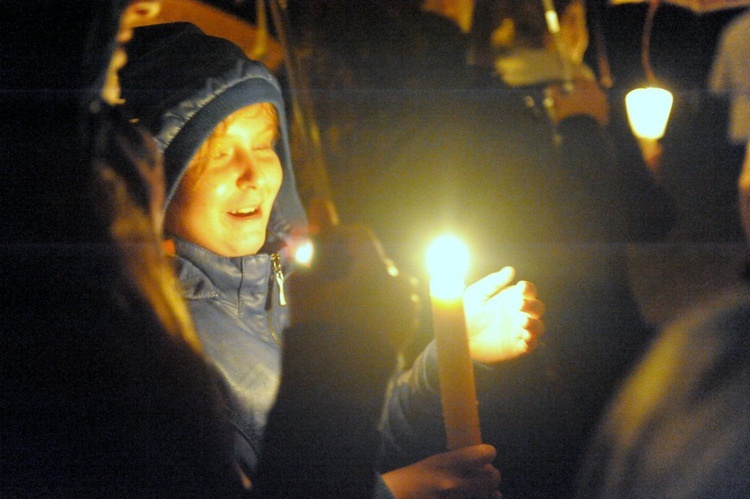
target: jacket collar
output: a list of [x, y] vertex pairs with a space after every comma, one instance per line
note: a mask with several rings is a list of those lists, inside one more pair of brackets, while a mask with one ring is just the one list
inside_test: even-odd
[[190, 300], [211, 299], [218, 298], [239, 307], [247, 295], [253, 297], [255, 302], [261, 297], [264, 301], [268, 292], [272, 268], [270, 254], [258, 254], [239, 257], [226, 257], [215, 254], [197, 245], [178, 238], [174, 238], [178, 279], [183, 287], [183, 295]]

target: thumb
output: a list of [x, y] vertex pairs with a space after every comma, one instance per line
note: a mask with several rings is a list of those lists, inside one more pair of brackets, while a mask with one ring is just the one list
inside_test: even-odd
[[496, 458], [497, 452], [494, 446], [487, 444], [479, 444], [461, 448], [456, 450], [454, 456], [468, 466], [477, 467], [490, 463]]
[[334, 226], [338, 225], [339, 221], [337, 213], [333, 204], [330, 200], [321, 198], [311, 198], [308, 210], [308, 218], [309, 232], [312, 234], [319, 234]]
[[492, 297], [510, 284], [515, 277], [516, 272], [514, 268], [509, 266], [503, 268], [499, 271], [488, 275], [470, 287], [472, 293], [477, 299], [486, 300]]

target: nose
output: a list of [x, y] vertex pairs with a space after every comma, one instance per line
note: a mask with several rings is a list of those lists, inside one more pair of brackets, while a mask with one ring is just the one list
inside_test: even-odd
[[262, 187], [265, 183], [266, 179], [262, 169], [257, 165], [249, 155], [245, 155], [242, 159], [241, 167], [239, 171], [239, 175], [237, 179], [237, 187], [241, 189], [257, 189]]

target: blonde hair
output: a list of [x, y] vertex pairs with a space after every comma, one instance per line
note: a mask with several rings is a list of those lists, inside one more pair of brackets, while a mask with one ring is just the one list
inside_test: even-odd
[[224, 135], [231, 124], [237, 121], [266, 117], [271, 125], [276, 131], [278, 140], [278, 127], [279, 121], [278, 112], [275, 106], [267, 102], [262, 102], [247, 106], [229, 115], [216, 126], [209, 137], [205, 140], [198, 150], [188, 166], [188, 169], [196, 168], [194, 180], [198, 179], [209, 163], [208, 159], [216, 152], [219, 139]]
[[106, 133], [100, 148], [102, 152], [95, 161], [95, 198], [99, 211], [109, 229], [109, 236], [118, 255], [121, 278], [117, 280], [116, 299], [122, 307], [137, 309], [134, 313], [143, 313], [144, 304], [171, 337], [183, 339], [197, 352], [201, 352], [202, 348], [192, 323], [186, 304], [178, 291], [175, 273], [161, 246], [161, 227], [155, 227], [153, 209], [161, 210], [160, 206], [155, 208], [151, 202], [154, 186], [149, 184], [149, 177], [153, 180], [155, 169], [161, 178], [161, 159], [151, 138], [127, 125], [112, 133]]

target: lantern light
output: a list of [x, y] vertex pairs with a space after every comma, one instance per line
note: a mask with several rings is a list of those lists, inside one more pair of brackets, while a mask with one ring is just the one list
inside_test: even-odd
[[673, 102], [673, 95], [666, 89], [655, 87], [647, 87], [633, 90], [626, 95], [625, 101], [628, 119], [632, 130], [636, 137], [642, 139], [660, 139], [664, 135]]

